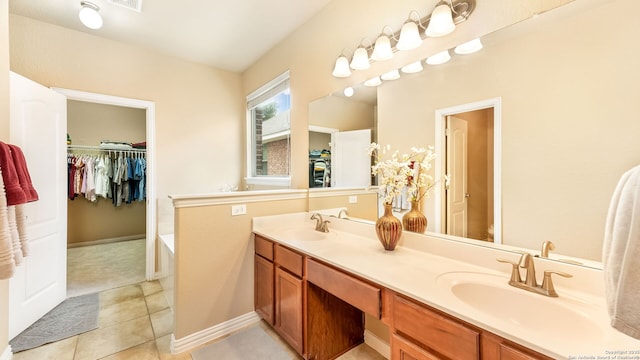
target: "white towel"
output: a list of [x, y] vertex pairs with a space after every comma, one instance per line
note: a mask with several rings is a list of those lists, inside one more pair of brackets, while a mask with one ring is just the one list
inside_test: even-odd
[[612, 197], [606, 223], [603, 250], [603, 259], [607, 305], [612, 327], [632, 337], [640, 339], [640, 287], [640, 165], [623, 174]]
[[4, 188], [4, 184], [0, 168], [0, 279], [8, 279], [12, 277], [15, 271], [15, 263], [13, 249], [13, 244], [9, 230], [7, 207], [7, 201]]

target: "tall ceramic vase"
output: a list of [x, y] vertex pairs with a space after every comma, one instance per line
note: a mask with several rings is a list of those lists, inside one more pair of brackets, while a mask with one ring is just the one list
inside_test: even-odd
[[394, 250], [402, 234], [402, 222], [392, 214], [392, 204], [384, 204], [384, 215], [377, 220], [375, 226], [377, 235], [385, 250], [390, 251]]
[[427, 225], [427, 221], [426, 217], [419, 209], [420, 202], [416, 201], [411, 201], [411, 210], [404, 215], [402, 219], [403, 228], [408, 231], [420, 233], [424, 233]]

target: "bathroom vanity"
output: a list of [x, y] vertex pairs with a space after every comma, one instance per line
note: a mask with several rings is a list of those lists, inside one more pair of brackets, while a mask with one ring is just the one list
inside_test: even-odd
[[[403, 243], [393, 252], [384, 251], [376, 238], [372, 224], [360, 224], [332, 218], [328, 234], [315, 231], [307, 213], [254, 218], [255, 256], [255, 310], [266, 321], [305, 359], [333, 359], [364, 341], [364, 313], [379, 319], [389, 327], [391, 359], [567, 359], [580, 356], [604, 356], [609, 351], [632, 351], [640, 349], [640, 342], [609, 328], [601, 299], [588, 293], [579, 293], [566, 286], [572, 279], [558, 281], [559, 298], [551, 298], [507, 286], [511, 269], [496, 261], [496, 257], [517, 258], [518, 254], [493, 249], [457, 244], [443, 244], [422, 240], [423, 244], [414, 244], [413, 234], [405, 233]], [[589, 283], [578, 267], [568, 268], [577, 274], [576, 285]], [[567, 264], [545, 263], [539, 265], [544, 270], [553, 265], [565, 271]]]

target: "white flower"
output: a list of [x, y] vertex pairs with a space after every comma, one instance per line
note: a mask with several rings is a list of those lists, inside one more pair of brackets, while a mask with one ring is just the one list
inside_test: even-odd
[[398, 151], [394, 151], [390, 158], [386, 160], [381, 160], [378, 156], [380, 149], [384, 154], [391, 149], [390, 145], [383, 147], [373, 142], [368, 149], [368, 154], [373, 157], [375, 162], [372, 168], [372, 175], [378, 175], [379, 195], [386, 204], [391, 204], [396, 196], [400, 194], [406, 186], [411, 201], [419, 201], [422, 196], [428, 196], [436, 183], [431, 175], [425, 173], [431, 169], [431, 163], [436, 157], [432, 146], [426, 148], [421, 148], [411, 147], [411, 154], [404, 154], [400, 155]]

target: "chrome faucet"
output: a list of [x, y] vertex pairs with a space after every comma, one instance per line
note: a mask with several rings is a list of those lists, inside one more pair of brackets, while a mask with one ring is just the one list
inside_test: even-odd
[[328, 226], [329, 220], [323, 220], [322, 215], [318, 213], [313, 213], [310, 219], [312, 220], [316, 220], [316, 224], [315, 229], [316, 231], [325, 232], [329, 232]]
[[[509, 285], [539, 294], [551, 297], [558, 297], [552, 281], [552, 274], [555, 274], [569, 278], [573, 276], [563, 272], [548, 270], [544, 271], [544, 277], [541, 285], [537, 285], [535, 270], [534, 257], [528, 253], [523, 253], [518, 263], [503, 259], [496, 259], [500, 262], [512, 264], [512, 270], [511, 277], [509, 281]], [[524, 268], [526, 272], [524, 281], [521, 279], [520, 268]]]
[[341, 209], [338, 214], [338, 218], [343, 218], [343, 214], [345, 219], [346, 217], [347, 219], [348, 214], [347, 216], [347, 210], [345, 209]]

